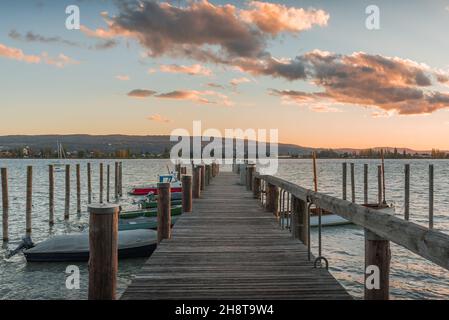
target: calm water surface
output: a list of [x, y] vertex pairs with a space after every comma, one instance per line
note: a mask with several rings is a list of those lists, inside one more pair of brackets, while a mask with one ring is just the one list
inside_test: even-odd
[[[87, 295], [88, 269], [86, 263], [76, 263], [81, 273], [81, 288], [77, 290], [67, 290], [65, 284], [67, 263], [27, 264], [22, 254], [5, 260], [6, 249], [14, 249], [25, 232], [25, 198], [26, 166], [31, 164], [34, 168], [33, 193], [33, 241], [38, 242], [47, 239], [50, 235], [76, 232], [87, 225], [87, 204], [86, 167], [87, 161], [65, 161], [72, 164], [72, 180], [71, 215], [69, 223], [63, 220], [64, 204], [64, 172], [56, 173], [55, 216], [58, 220], [51, 230], [48, 225], [48, 165], [53, 161], [39, 160], [0, 160], [0, 167], [8, 167], [10, 200], [10, 241], [8, 245], [3, 245], [0, 252], [0, 299], [86, 299]], [[412, 299], [449, 299], [449, 277], [447, 271], [393, 244], [392, 249], [391, 278], [391, 298]], [[363, 294], [364, 240], [362, 229], [356, 226], [328, 227], [323, 230], [323, 253], [330, 263], [330, 271], [355, 298], [361, 298]], [[410, 160], [411, 168], [411, 221], [423, 225], [427, 225], [428, 197], [428, 166], [430, 162], [425, 160]], [[449, 161], [437, 160], [432, 162], [435, 166], [435, 229], [449, 234], [449, 213], [447, 209], [449, 200]], [[158, 173], [166, 172], [166, 166], [171, 162], [164, 160], [124, 160], [123, 165], [123, 180], [124, 193], [133, 185], [155, 180]], [[406, 162], [399, 160], [386, 160], [386, 178], [387, 200], [395, 203], [397, 216], [403, 216], [403, 167]], [[319, 189], [322, 192], [341, 197], [341, 160], [318, 160]], [[307, 187], [312, 187], [311, 160], [281, 160], [279, 168], [279, 176]], [[371, 201], [377, 201], [377, 160], [354, 160], [356, 173], [356, 201], [363, 200], [363, 163], [369, 163], [369, 196]], [[118, 292], [122, 293], [132, 278], [140, 269], [146, 259], [119, 260]], [[75, 174], [75, 163], [81, 163], [82, 181], [82, 215], [76, 215]], [[98, 200], [99, 170], [99, 163], [110, 164], [113, 173], [114, 160], [96, 161], [92, 162], [93, 174], [92, 181], [94, 196], [93, 201]], [[125, 209], [134, 207], [132, 198], [125, 195], [122, 201]], [[313, 231], [312, 236], [313, 246], [316, 253], [317, 235]], [[111, 198], [113, 180], [111, 175]]]

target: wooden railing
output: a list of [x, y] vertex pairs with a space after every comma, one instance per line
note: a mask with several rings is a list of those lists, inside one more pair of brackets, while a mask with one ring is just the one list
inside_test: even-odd
[[[310, 247], [310, 206], [313, 205], [320, 210], [326, 210], [342, 217], [364, 228], [365, 232], [365, 299], [389, 299], [389, 272], [391, 255], [390, 250], [390, 241], [395, 243], [428, 260], [444, 268], [449, 271], [449, 235], [413, 223], [383, 212], [359, 205], [355, 203], [304, 188], [298, 185], [277, 177], [255, 173], [255, 166], [241, 165], [234, 170], [241, 172], [243, 169], [246, 173], [246, 184], [253, 192], [255, 198], [260, 199], [264, 207], [278, 217], [288, 215], [292, 236]], [[373, 266], [377, 267], [379, 272], [379, 288], [367, 287], [367, 281]], [[291, 206], [285, 210], [282, 205], [287, 194]]]

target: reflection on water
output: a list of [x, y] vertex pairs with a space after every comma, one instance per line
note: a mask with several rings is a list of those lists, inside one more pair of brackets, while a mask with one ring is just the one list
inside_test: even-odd
[[[87, 161], [66, 161], [72, 164], [81, 163], [82, 181], [82, 215], [76, 215], [76, 183], [75, 170], [72, 168], [72, 178], [71, 216], [69, 222], [64, 222], [64, 172], [56, 173], [55, 215], [56, 223], [52, 229], [48, 225], [48, 174], [47, 167], [50, 161], [40, 160], [0, 160], [0, 167], [9, 167], [10, 207], [10, 242], [7, 246], [3, 245], [0, 254], [0, 299], [87, 299], [88, 272], [86, 263], [75, 263], [80, 269], [81, 290], [69, 290], [65, 287], [67, 263], [41, 263], [27, 264], [23, 256], [18, 255], [9, 259], [4, 258], [7, 249], [14, 249], [25, 231], [25, 199], [26, 165], [33, 165], [34, 169], [33, 192], [33, 242], [39, 242], [54, 234], [77, 232], [88, 223], [86, 209], [87, 204], [86, 167]], [[402, 248], [392, 244], [391, 282], [391, 298], [412, 299], [432, 298], [445, 299], [449, 298], [449, 278], [445, 270], [432, 264]], [[355, 298], [363, 297], [364, 236], [362, 229], [356, 226], [344, 226], [323, 228], [323, 255], [330, 261], [330, 271], [347, 289]], [[426, 213], [428, 207], [427, 178], [428, 160], [410, 160], [411, 168], [411, 221], [427, 225]], [[449, 199], [449, 161], [437, 160], [432, 162], [435, 166], [435, 228], [444, 232], [449, 232], [449, 214], [447, 210]], [[124, 160], [123, 181], [124, 193], [132, 185], [155, 180], [158, 173], [166, 172], [167, 160]], [[386, 160], [386, 177], [387, 199], [395, 203], [397, 216], [403, 216], [403, 166], [405, 162], [400, 160]], [[318, 160], [319, 189], [323, 192], [341, 197], [341, 160]], [[279, 176], [306, 187], [312, 188], [312, 179], [311, 160], [282, 160], [279, 167]], [[369, 196], [371, 201], [377, 201], [377, 160], [355, 160], [356, 176], [356, 198], [359, 202], [363, 197], [363, 163], [369, 163]], [[134, 274], [139, 271], [145, 259], [132, 259], [119, 261], [118, 292], [123, 292]], [[98, 200], [99, 170], [99, 160], [92, 160], [92, 169], [93, 201]], [[123, 208], [132, 207], [132, 199], [125, 194], [123, 200]], [[312, 237], [313, 250], [317, 252], [317, 233], [313, 230]], [[112, 173], [114, 160], [101, 161], [111, 165]], [[113, 193], [111, 177], [111, 198]]]

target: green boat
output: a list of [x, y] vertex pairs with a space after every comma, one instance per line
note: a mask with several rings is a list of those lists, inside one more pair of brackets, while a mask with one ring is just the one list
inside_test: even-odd
[[[125, 230], [147, 229], [157, 230], [157, 217], [144, 217], [142, 216], [140, 217], [128, 219], [119, 219], [118, 227], [120, 231]], [[180, 216], [172, 216], [172, 227], [179, 217]]]
[[[142, 209], [157, 208], [158, 203], [157, 200], [158, 196], [151, 193], [150, 193], [143, 199], [138, 202], [139, 205]], [[171, 206], [183, 205], [182, 204], [182, 195], [181, 191], [176, 193], [172, 193], [171, 196]]]
[[[142, 209], [158, 208], [157, 207], [158, 203], [157, 200], [152, 201], [142, 202], [141, 205]], [[175, 206], [182, 205], [182, 200], [172, 200], [171, 202], [171, 206]]]
[[[148, 209], [144, 209], [131, 211], [122, 211], [120, 214], [120, 219], [129, 219], [141, 217], [157, 217], [157, 208], [152, 208]], [[182, 214], [182, 207], [181, 205], [171, 206], [171, 214], [172, 216], [176, 216]]]

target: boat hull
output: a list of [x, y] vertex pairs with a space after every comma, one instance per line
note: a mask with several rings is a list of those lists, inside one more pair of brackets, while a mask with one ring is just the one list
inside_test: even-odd
[[[131, 211], [125, 211], [120, 213], [119, 217], [122, 219], [131, 219], [141, 217], [157, 217], [158, 212], [157, 208], [149, 208], [151, 209], [146, 209]], [[178, 205], [179, 206], [173, 206], [171, 209], [171, 214], [172, 216], [176, 216], [182, 214], [182, 206]]]
[[[118, 226], [120, 231], [127, 230], [131, 230], [146, 229], [157, 230], [158, 223], [157, 222], [157, 217], [150, 218], [146, 217], [138, 217], [140, 218], [128, 219], [119, 219], [119, 224]], [[178, 218], [178, 216], [173, 216], [171, 222], [171, 226], [173, 226], [176, 222]]]

